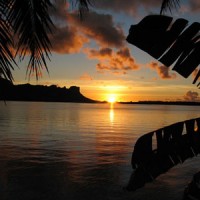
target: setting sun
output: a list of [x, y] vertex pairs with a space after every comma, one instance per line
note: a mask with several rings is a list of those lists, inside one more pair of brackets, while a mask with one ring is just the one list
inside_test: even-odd
[[108, 98], [108, 102], [111, 103], [117, 102], [116, 101], [116, 97], [114, 95], [110, 95]]

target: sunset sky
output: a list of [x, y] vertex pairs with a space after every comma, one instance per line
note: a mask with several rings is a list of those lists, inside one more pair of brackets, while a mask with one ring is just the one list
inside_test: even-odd
[[[38, 81], [32, 76], [28, 83], [48, 85], [54, 84], [62, 87], [79, 86], [82, 94], [89, 98], [97, 100], [107, 100], [111, 97], [116, 99], [116, 101], [160, 100], [200, 100], [198, 95], [199, 89], [192, 82], [194, 77], [192, 74], [187, 80], [174, 71], [164, 66], [146, 53], [134, 46], [126, 42], [126, 37], [128, 33], [130, 25], [136, 24], [147, 15], [152, 14], [159, 14], [161, 1], [157, 0], [93, 0], [93, 6], [87, 14], [86, 13], [82, 22], [74, 11], [68, 4], [63, 5], [61, 0], [57, 0], [57, 11], [52, 11], [52, 16], [58, 29], [53, 31], [53, 36], [51, 36], [52, 48], [51, 62], [48, 62], [49, 74], [44, 70], [42, 78]], [[200, 0], [181, 0], [181, 5], [179, 9], [167, 14], [175, 18], [185, 18], [191, 23], [196, 21], [199, 22], [200, 16]], [[25, 62], [19, 63], [20, 69], [15, 69], [14, 74], [15, 84], [27, 83], [26, 72], [26, 68], [28, 60], [23, 61]]]

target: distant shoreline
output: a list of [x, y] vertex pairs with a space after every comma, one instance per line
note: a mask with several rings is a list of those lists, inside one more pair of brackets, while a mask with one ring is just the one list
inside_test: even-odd
[[39, 102], [56, 103], [75, 103], [92, 104], [120, 104], [137, 105], [173, 105], [190, 106], [200, 106], [200, 102], [187, 102], [179, 101], [181, 102], [170, 101], [164, 102], [166, 101], [147, 101], [129, 102], [120, 102], [110, 103], [106, 101], [100, 101], [96, 100], [88, 101], [50, 101], [32, 100], [12, 100], [8, 99], [10, 100], [0, 100], [1, 101], [6, 103], [7, 102], [12, 102], [10, 101], [17, 102]]
[[177, 101], [140, 101], [136, 102], [119, 102], [117, 103], [124, 104], [139, 104], [154, 105], [179, 105], [194, 106], [200, 106], [200, 102], [193, 102]]

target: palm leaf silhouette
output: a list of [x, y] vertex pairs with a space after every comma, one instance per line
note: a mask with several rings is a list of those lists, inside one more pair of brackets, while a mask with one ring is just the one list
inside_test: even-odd
[[[188, 28], [188, 21], [185, 19], [178, 19], [174, 22], [172, 22], [173, 18], [168, 16], [158, 15], [149, 15], [136, 25], [132, 25], [129, 32], [127, 39], [128, 42], [136, 46], [146, 52], [159, 61], [168, 67], [173, 66], [172, 70], [174, 70], [187, 79], [189, 75], [194, 72], [200, 63], [200, 37], [199, 33], [200, 27], [200, 23], [196, 22], [192, 23]], [[200, 71], [199, 70], [193, 82], [194, 85], [198, 79], [200, 75]]]
[[51, 43], [48, 37], [48, 32], [50, 32], [53, 24], [50, 18], [48, 13], [49, 9], [52, 5], [49, 0], [11, 0], [9, 2], [10, 7], [9, 11], [7, 15], [7, 19], [12, 22], [14, 33], [18, 38], [17, 45], [17, 52], [21, 58], [19, 59], [24, 59], [24, 56], [28, 53], [30, 54], [30, 58], [27, 69], [27, 73], [32, 74], [30, 73], [35, 72], [37, 80], [40, 73], [41, 75], [41, 70], [44, 66], [47, 70], [46, 58], [50, 59], [49, 58], [50, 50]]
[[11, 70], [15, 69], [13, 67], [13, 63], [15, 63], [11, 50], [11, 48], [13, 44], [11, 32], [11, 29], [5, 17], [4, 18], [6, 11], [6, 1], [1, 1], [0, 4], [0, 46], [1, 44], [0, 53], [0, 75], [5, 78], [11, 81], [13, 80], [13, 79], [12, 75]]

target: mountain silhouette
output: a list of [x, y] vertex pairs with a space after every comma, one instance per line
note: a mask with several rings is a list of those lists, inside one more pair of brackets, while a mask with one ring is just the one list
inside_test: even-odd
[[9, 81], [2, 78], [0, 78], [0, 84], [1, 88], [0, 93], [0, 100], [4, 100], [8, 101], [12, 100], [13, 101], [34, 101], [55, 102], [78, 102], [89, 103], [93, 103], [97, 102], [97, 101], [90, 99], [86, 97], [80, 93], [80, 87], [75, 86], [71, 86], [68, 90], [66, 87], [61, 88], [55, 85], [47, 86], [41, 85], [37, 85], [25, 84], [15, 85]]

